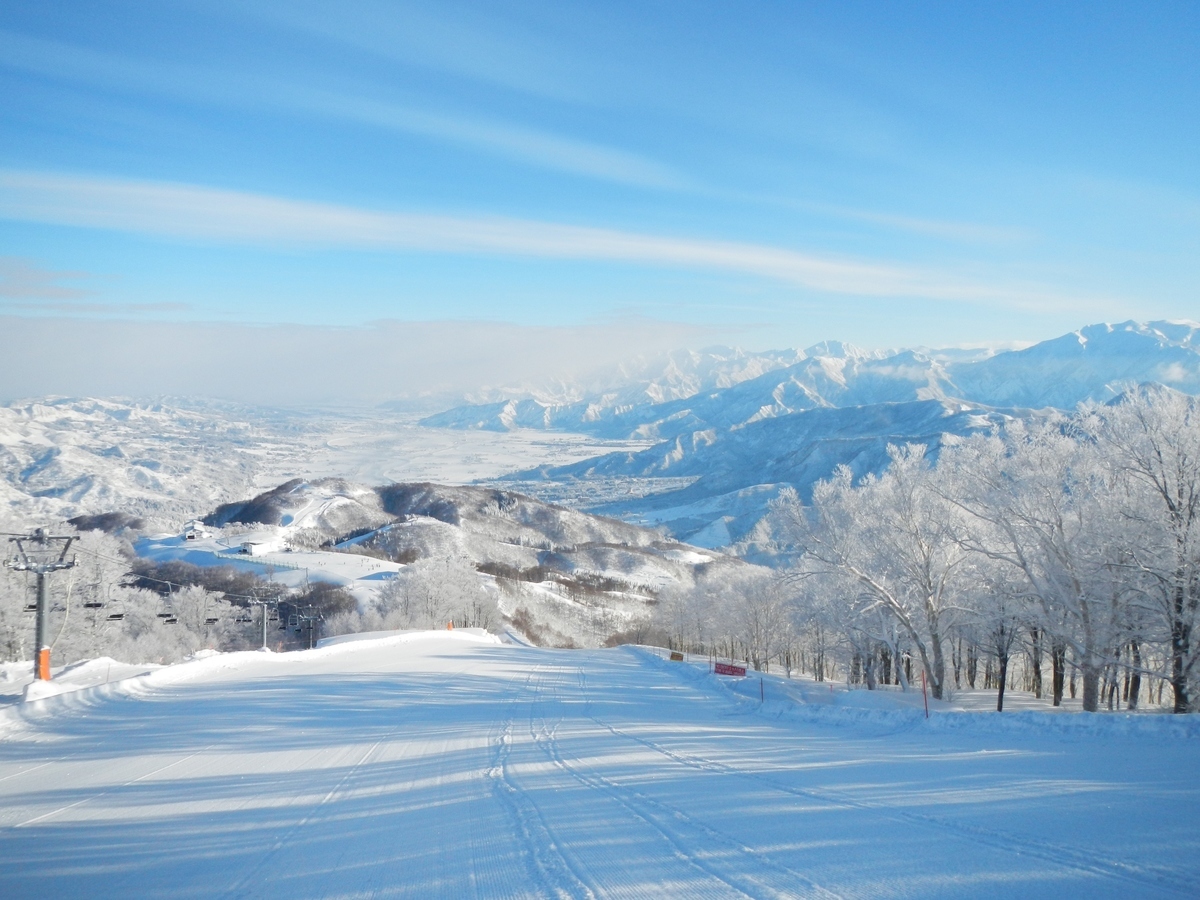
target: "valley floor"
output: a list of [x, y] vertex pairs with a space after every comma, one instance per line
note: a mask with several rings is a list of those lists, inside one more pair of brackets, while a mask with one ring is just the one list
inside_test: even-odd
[[1000, 727], [994, 714], [941, 712], [928, 722], [909, 711], [850, 710], [804, 702], [804, 693], [758, 705], [756, 684], [731, 691], [701, 666], [668, 663], [643, 650], [554, 651], [500, 644], [477, 633], [421, 633], [287, 654], [245, 653], [217, 656], [0, 712], [0, 897], [207, 897], [1064, 897], [1194, 896], [1200, 879], [1200, 751], [1195, 728], [1159, 716], [1130, 719], [1020, 713]]

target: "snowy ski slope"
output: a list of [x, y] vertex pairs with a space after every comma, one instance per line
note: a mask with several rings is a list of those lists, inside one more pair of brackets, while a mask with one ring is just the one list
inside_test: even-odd
[[555, 651], [501, 644], [487, 634], [413, 633], [286, 654], [223, 654], [0, 713], [0, 897], [27, 897], [1011, 897], [1194, 897], [1200, 884], [1200, 744], [1193, 726], [1163, 717], [939, 714], [928, 723], [912, 710], [873, 711], [818, 704], [827, 687], [764, 682], [771, 699], [759, 706], [757, 678], [733, 690], [698, 664], [666, 662], [643, 650]]

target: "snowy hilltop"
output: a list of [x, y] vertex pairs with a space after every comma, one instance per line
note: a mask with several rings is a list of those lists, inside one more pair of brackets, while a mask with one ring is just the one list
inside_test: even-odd
[[341, 479], [295, 480], [247, 500], [222, 505], [205, 518], [202, 530], [143, 538], [134, 545], [140, 557], [160, 563], [181, 562], [202, 567], [236, 566], [298, 590], [317, 580], [333, 585], [355, 599], [356, 608], [343, 608], [338, 630], [430, 626], [452, 621], [498, 626], [503, 619], [541, 642], [564, 645], [596, 645], [650, 617], [662, 594], [692, 590], [701, 582], [716, 583], [728, 575], [757, 569], [738, 560], [678, 543], [653, 530], [544, 503], [513, 492], [491, 488], [417, 483], [367, 487]]

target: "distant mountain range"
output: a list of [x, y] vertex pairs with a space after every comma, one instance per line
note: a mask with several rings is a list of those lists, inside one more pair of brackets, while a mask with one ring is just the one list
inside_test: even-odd
[[934, 457], [945, 434], [964, 435], [997, 427], [1014, 416], [1033, 415], [1027, 410], [998, 410], [942, 400], [919, 400], [834, 409], [824, 408], [757, 420], [739, 426], [682, 434], [639, 453], [613, 453], [569, 466], [529, 471], [515, 476], [522, 479], [581, 480], [619, 476], [642, 478], [690, 476], [695, 479], [689, 486], [628, 500], [603, 503], [592, 510], [648, 525], [664, 524], [676, 538], [707, 547], [722, 547], [742, 539], [763, 515], [767, 502], [785, 485], [796, 487], [807, 498], [815, 481], [828, 477], [838, 465], [848, 465], [857, 478], [886, 466], [888, 444], [920, 443], [930, 447]]
[[[630, 405], [607, 404], [604, 397], [557, 406], [530, 400], [457, 408], [423, 420], [429, 426], [504, 430], [519, 427], [581, 431], [609, 438], [645, 438], [659, 443], [641, 452], [609, 454], [567, 466], [529, 470], [513, 476], [516, 483], [536, 493], [538, 480], [550, 484], [619, 479], [672, 478], [671, 488], [591, 505], [588, 509], [643, 524], [665, 526], [675, 538], [703, 546], [722, 547], [745, 540], [783, 486], [793, 486], [807, 497], [813, 484], [844, 463], [859, 477], [886, 465], [888, 443], [923, 443], [935, 458], [944, 435], [964, 435], [995, 427], [1014, 417], [1029, 418], [1054, 409], [1068, 410], [1085, 401], [1107, 401], [1137, 383], [1157, 382], [1187, 393], [1200, 394], [1200, 324], [1176, 322], [1099, 324], [1022, 350], [995, 353], [916, 350], [869, 352], [830, 342], [796, 353], [799, 361], [688, 397]], [[771, 353], [769, 360], [786, 359], [785, 353]]]
[[[15, 528], [72, 516], [118, 512], [171, 526], [287, 477], [343, 474], [360, 481], [380, 458], [429, 458], [423, 480], [449, 481], [475, 479], [579, 509], [665, 530], [672, 538], [710, 548], [731, 547], [752, 557], [752, 535], [771, 498], [790, 485], [807, 497], [813, 484], [844, 463], [860, 476], [883, 468], [888, 443], [923, 442], [935, 457], [945, 434], [963, 435], [1089, 401], [1107, 401], [1133, 385], [1154, 381], [1187, 393], [1200, 394], [1200, 324], [1162, 321], [1093, 326], [1017, 351], [926, 349], [867, 351], [831, 341], [800, 350], [755, 353], [724, 348], [677, 352], [612, 368], [585, 381], [516, 392], [493, 403], [459, 406], [423, 420], [423, 429], [382, 410], [351, 419], [344, 413], [237, 408], [202, 403], [54, 398], [0, 405], [0, 518]], [[452, 445], [468, 448], [495, 442], [504, 465], [438, 467]], [[613, 453], [611, 440], [633, 442], [635, 449]], [[478, 431], [471, 436], [431, 431], [432, 427]]]
[[[847, 344], [829, 341], [801, 351], [772, 351], [759, 356], [721, 348], [671, 356], [659, 375], [650, 375], [624, 388], [561, 404], [528, 398], [462, 406], [422, 419], [424, 426], [502, 431], [523, 428], [577, 431], [610, 438], [668, 439], [706, 428], [728, 428], [817, 408], [841, 408], [923, 400], [957, 400], [982, 406], [1071, 409], [1084, 400], [1109, 400], [1130, 385], [1154, 381], [1188, 393], [1200, 393], [1200, 324], [1164, 321], [1147, 323], [1098, 324], [1022, 350], [1001, 352], [916, 349], [866, 352]], [[691, 395], [679, 393], [697, 384]]]

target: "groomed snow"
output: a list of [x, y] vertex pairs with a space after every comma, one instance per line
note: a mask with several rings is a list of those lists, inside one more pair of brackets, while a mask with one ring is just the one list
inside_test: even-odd
[[489, 635], [456, 631], [398, 634], [288, 654], [246, 653], [219, 655], [0, 711], [0, 896], [9, 897], [837, 897], [1109, 897], [1194, 896], [1200, 880], [1200, 733], [1190, 718], [941, 712], [929, 719], [888, 699], [767, 677], [760, 705], [758, 679], [717, 680], [702, 662], [671, 663], [644, 649], [553, 651], [503, 644]]

